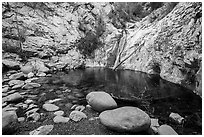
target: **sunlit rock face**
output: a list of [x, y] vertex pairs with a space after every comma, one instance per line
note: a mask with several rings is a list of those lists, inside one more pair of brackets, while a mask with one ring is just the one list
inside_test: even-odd
[[[201, 13], [202, 11], [200, 3], [179, 3], [172, 11], [161, 19], [152, 22], [148, 21], [148, 17], [144, 18], [141, 22], [133, 24], [135, 27], [126, 31], [128, 31], [127, 35], [121, 38], [119, 44], [117, 40], [113, 38], [120, 30], [113, 31], [107, 38], [110, 45], [106, 45], [106, 65], [112, 67], [116, 66], [120, 64], [117, 68], [137, 70], [153, 74], [159, 74], [163, 78], [169, 81], [180, 84], [192, 90], [196, 89], [195, 88], [196, 78], [196, 74], [199, 69], [201, 65], [202, 55], [202, 41], [201, 22], [202, 18]], [[125, 44], [121, 44], [124, 37], [127, 37]], [[161, 12], [161, 9], [158, 9], [155, 13]], [[103, 54], [101, 53], [95, 58], [98, 58]], [[118, 55], [120, 61], [117, 62]], [[123, 62], [121, 61], [126, 60]]]

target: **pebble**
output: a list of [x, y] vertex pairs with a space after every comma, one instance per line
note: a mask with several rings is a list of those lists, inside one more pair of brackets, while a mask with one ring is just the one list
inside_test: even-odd
[[16, 79], [14, 80], [19, 79], [25, 78], [24, 77], [24, 75], [21, 71], [20, 73], [16, 73], [9, 76], [9, 79], [13, 80]]
[[29, 106], [27, 104], [19, 103], [14, 106], [18, 107], [22, 107], [22, 109], [25, 109]]
[[88, 119], [90, 120], [88, 121], [91, 121], [99, 119], [99, 117], [93, 117]]
[[33, 109], [32, 109], [26, 112], [25, 114], [28, 116], [33, 113], [37, 112], [39, 109], [40, 108], [35, 108]]
[[18, 122], [24, 122], [25, 120], [25, 118], [23, 117], [19, 117], [18, 120]]
[[31, 135], [46, 135], [50, 132], [51, 132], [54, 127], [53, 125], [43, 125], [45, 126], [40, 126], [40, 127], [34, 130], [29, 133]]
[[37, 108], [38, 106], [34, 104], [30, 104], [28, 108], [26, 109], [29, 110], [33, 108]]
[[15, 107], [11, 107], [7, 106], [9, 107], [5, 107], [1, 110], [4, 111], [15, 111], [19, 108]]
[[5, 101], [2, 105], [2, 107], [6, 107], [7, 105], [7, 103]]
[[182, 124], [184, 122], [184, 118], [177, 113], [171, 113], [169, 116], [171, 120], [175, 122], [175, 123]]
[[75, 110], [83, 112], [82, 111], [86, 108], [82, 105], [78, 106], [75, 108]]
[[77, 99], [76, 100], [72, 100], [73, 105], [74, 104], [78, 104], [79, 102]]
[[50, 111], [55, 111], [59, 109], [59, 107], [53, 104], [44, 104], [43, 107], [45, 110]]
[[29, 72], [27, 75], [28, 78], [30, 78], [34, 77], [34, 73], [33, 72]]
[[26, 89], [30, 89], [40, 87], [41, 85], [37, 83], [27, 83], [21, 88]]
[[7, 82], [11, 79], [8, 78], [4, 78], [6, 79], [3, 79], [2, 83]]
[[88, 104], [87, 103], [86, 108], [90, 109], [92, 107]]
[[150, 127], [159, 127], [160, 126], [158, 122], [158, 119], [151, 118], [150, 121], [151, 119], [151, 123]]
[[152, 118], [150, 119], [151, 121], [151, 126], [150, 124], [151, 132], [152, 130], [154, 134], [158, 134], [158, 127], [160, 126], [158, 122], [158, 119], [154, 119]]
[[13, 89], [16, 89], [21, 88], [24, 84], [25, 83], [20, 83], [22, 84], [15, 85], [11, 88]]
[[[67, 89], [62, 92], [66, 92], [70, 93], [72, 91], [69, 89]], [[65, 88], [67, 88], [66, 86]]]
[[71, 109], [72, 110], [73, 110], [78, 106], [76, 104], [72, 106]]
[[61, 94], [57, 96], [60, 98], [64, 98], [64, 96], [65, 95]]
[[10, 94], [14, 93], [18, 90], [12, 90], [6, 93]]
[[34, 101], [30, 99], [28, 99], [23, 102], [27, 104], [34, 103]]
[[26, 92], [20, 92], [21, 95], [26, 95], [28, 93]]
[[19, 72], [15, 70], [11, 70], [7, 73], [9, 74], [13, 74]]
[[9, 87], [9, 85], [2, 85], [2, 88]]
[[62, 115], [58, 115], [54, 117], [53, 121], [56, 123], [65, 123], [69, 121], [70, 119], [71, 118], [60, 116]]
[[26, 65], [21, 67], [21, 71], [25, 74], [28, 74], [33, 71], [33, 66], [29, 65]]
[[16, 93], [11, 94], [6, 97], [8, 102], [13, 102], [18, 101], [24, 98], [22, 97], [24, 96], [20, 95], [17, 91]]
[[72, 111], [69, 116], [70, 119], [76, 122], [78, 122], [82, 119], [83, 119], [87, 118], [86, 114], [80, 111]]
[[34, 80], [40, 79], [36, 77], [35, 77], [33, 78], [32, 78], [25, 80], [25, 83], [30, 83]]
[[31, 114], [27, 117], [27, 121], [37, 122], [40, 118], [40, 114], [36, 112], [35, 112]]
[[68, 95], [67, 98], [71, 100], [76, 99], [77, 99], [77, 98], [71, 95]]
[[9, 87], [5, 87], [2, 89], [2, 93], [6, 93], [8, 91]]
[[24, 81], [18, 80], [10, 80], [8, 84], [10, 85], [8, 86], [21, 85], [23, 82], [24, 84]]
[[72, 103], [69, 103], [65, 104], [65, 108], [66, 107], [70, 109], [72, 108], [73, 104]]
[[85, 96], [81, 93], [77, 93], [76, 92], [75, 97], [79, 98], [83, 98]]
[[63, 116], [64, 115], [64, 111], [57, 111], [53, 113], [55, 114], [53, 115], [59, 115]]
[[56, 92], [56, 94], [61, 94], [63, 92], [59, 90], [58, 90], [54, 92]]
[[2, 97], [5, 97], [9, 94], [6, 93], [2, 93]]
[[62, 100], [61, 98], [56, 98], [58, 99], [50, 100], [46, 101], [46, 103], [52, 103]]
[[46, 75], [46, 73], [42, 72], [38, 72], [36, 75], [36, 76], [41, 77], [47, 76]]

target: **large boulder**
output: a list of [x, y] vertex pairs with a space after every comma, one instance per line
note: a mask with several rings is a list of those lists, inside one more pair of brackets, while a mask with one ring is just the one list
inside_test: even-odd
[[15, 128], [14, 129], [15, 123], [17, 123], [17, 119], [18, 119], [17, 115], [15, 111], [2, 111], [2, 130], [3, 134], [6, 133], [10, 133], [14, 132], [14, 130]]
[[105, 110], [113, 109], [117, 107], [117, 104], [113, 98], [107, 93], [102, 91], [97, 91], [99, 92], [93, 92], [89, 93], [86, 97], [86, 99], [89, 105], [95, 110], [99, 112], [101, 112]]
[[118, 132], [135, 132], [146, 131], [150, 127], [151, 121], [149, 116], [145, 112], [140, 109], [136, 107], [132, 107], [128, 106], [127, 107], [123, 107], [112, 110], [108, 110], [103, 112], [99, 115], [100, 120], [103, 125], [112, 130], [114, 130]]

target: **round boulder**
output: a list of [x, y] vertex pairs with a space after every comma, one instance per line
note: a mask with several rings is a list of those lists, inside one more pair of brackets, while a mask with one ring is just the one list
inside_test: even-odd
[[150, 128], [151, 121], [149, 116], [145, 112], [140, 109], [136, 107], [132, 107], [126, 106], [128, 107], [123, 107], [112, 110], [108, 110], [103, 112], [99, 115], [100, 120], [103, 125], [112, 130], [114, 130], [118, 132], [138, 132], [148, 130], [149, 126]]
[[86, 99], [89, 105], [95, 110], [99, 112], [101, 112], [105, 110], [113, 109], [117, 107], [117, 103], [115, 101], [108, 93], [101, 91], [97, 92], [93, 92], [89, 93], [86, 97]]

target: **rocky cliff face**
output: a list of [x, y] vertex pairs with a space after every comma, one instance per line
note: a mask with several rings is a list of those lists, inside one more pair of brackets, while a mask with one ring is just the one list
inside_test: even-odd
[[[202, 18], [201, 13], [202, 11], [200, 3], [179, 3], [173, 10], [162, 19], [151, 22], [148, 17], [147, 17], [140, 22], [132, 25], [135, 26], [130, 29], [127, 29], [127, 34], [124, 33], [119, 43], [117, 40], [111, 39], [113, 43], [111, 44], [109, 40], [110, 45], [106, 45], [107, 50], [106, 51], [107, 65], [116, 68], [129, 69], [134, 70], [141, 71], [153, 74], [159, 74], [163, 78], [169, 81], [180, 84], [184, 86], [193, 90], [198, 86], [195, 91], [201, 96], [201, 78], [198, 78], [195, 76], [201, 74], [202, 46], [202, 35], [201, 28]], [[159, 13], [161, 9], [158, 9], [155, 13]], [[112, 37], [110, 34], [110, 38]]]
[[[74, 68], [83, 64], [87, 66], [96, 66], [111, 67], [115, 69], [128, 69], [146, 72], [153, 74], [158, 74], [163, 78], [169, 81], [180, 84], [193, 90], [201, 96], [201, 87], [202, 35], [201, 27], [202, 17], [202, 10], [201, 3], [179, 3], [171, 12], [164, 16], [152, 20], [151, 16], [159, 16], [165, 9], [161, 7], [139, 22], [133, 23], [127, 23], [125, 30], [116, 29], [106, 16], [112, 9], [111, 5], [107, 3], [46, 3], [47, 7], [46, 13], [42, 10], [34, 8], [33, 5], [22, 6], [22, 3], [10, 3], [10, 7], [17, 7], [15, 11], [5, 11], [2, 22], [3, 35], [3, 56], [9, 47], [15, 47], [19, 45], [20, 40], [22, 43], [23, 49], [36, 53], [39, 58], [50, 60], [45, 62], [51, 67], [56, 66], [60, 68], [64, 68], [68, 65]], [[94, 58], [88, 59], [84, 59], [82, 55], [75, 49], [72, 48], [73, 43], [85, 35], [87, 31], [91, 31], [95, 29], [99, 16], [101, 16], [106, 24], [106, 30], [101, 38], [105, 45], [96, 50]], [[20, 34], [17, 28], [17, 23], [20, 31]], [[21, 36], [21, 39], [19, 39], [19, 33]]]

